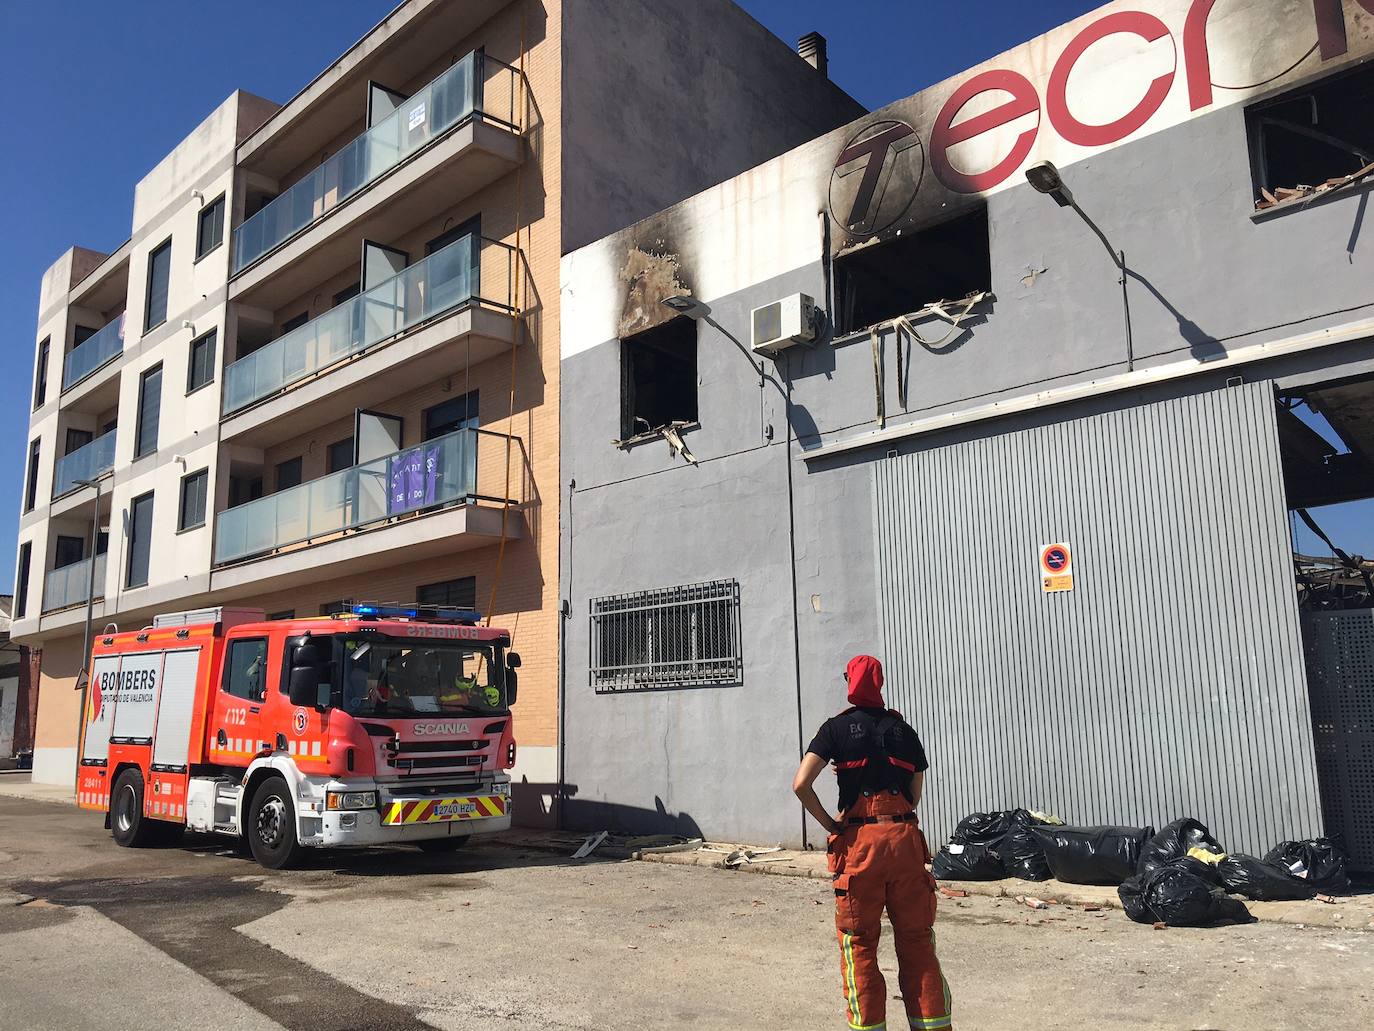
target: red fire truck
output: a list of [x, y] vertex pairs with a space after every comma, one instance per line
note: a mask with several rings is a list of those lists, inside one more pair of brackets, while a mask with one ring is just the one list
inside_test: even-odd
[[98, 637], [93, 648], [81, 751], [78, 804], [105, 813], [115, 841], [124, 847], [176, 841], [186, 829], [237, 836], [264, 867], [283, 868], [297, 861], [305, 849], [412, 843], [427, 851], [456, 851], [472, 834], [502, 831], [511, 824], [510, 770], [516, 754], [510, 707], [516, 701], [519, 655], [511, 651], [508, 631], [480, 626], [476, 612], [359, 604], [334, 617], [267, 621], [262, 611], [222, 608], [158, 616], [150, 628]]

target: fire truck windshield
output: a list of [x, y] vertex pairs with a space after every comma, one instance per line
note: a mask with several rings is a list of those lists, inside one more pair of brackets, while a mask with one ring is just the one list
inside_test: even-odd
[[415, 717], [437, 714], [495, 714], [507, 711], [496, 655], [492, 647], [450, 642], [402, 641], [368, 635], [354, 638], [342, 635], [336, 638], [336, 668], [342, 674], [334, 686], [335, 702], [351, 714], [378, 717]]

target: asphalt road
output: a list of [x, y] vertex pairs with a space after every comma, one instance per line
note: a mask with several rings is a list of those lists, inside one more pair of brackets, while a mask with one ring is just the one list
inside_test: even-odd
[[[115, 848], [97, 816], [62, 806], [0, 798], [0, 1030], [156, 1029], [468, 1029], [590, 1031], [651, 1028], [811, 1029], [844, 1027], [828, 887], [823, 882], [636, 863], [588, 863], [491, 846], [444, 858], [398, 849], [348, 855], [322, 854], [304, 871], [266, 872], [212, 838], [191, 838], [175, 849], [132, 851]], [[1114, 913], [1032, 912], [1005, 899], [942, 900], [938, 934], [959, 1028], [1365, 1029], [1374, 1024], [1374, 934], [1260, 925], [1204, 930], [1152, 931]]]

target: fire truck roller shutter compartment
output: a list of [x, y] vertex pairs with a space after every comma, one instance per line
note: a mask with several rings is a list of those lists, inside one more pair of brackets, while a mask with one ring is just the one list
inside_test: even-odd
[[156, 709], [157, 686], [162, 672], [163, 653], [159, 652], [126, 655], [116, 677], [116, 700], [111, 741], [119, 743], [148, 743], [152, 740]]
[[196, 699], [197, 676], [201, 659], [201, 648], [166, 653], [162, 672], [152, 753], [152, 765], [155, 770], [182, 770], [187, 766], [191, 731]]
[[121, 660], [120, 655], [98, 657], [92, 665], [91, 679], [87, 694], [87, 723], [82, 754], [83, 763], [104, 763], [108, 760], [109, 746], [117, 693], [114, 687]]

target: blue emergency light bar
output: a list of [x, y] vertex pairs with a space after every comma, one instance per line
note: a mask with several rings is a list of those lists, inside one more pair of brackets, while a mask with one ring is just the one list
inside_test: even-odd
[[483, 617], [478, 611], [443, 607], [414, 606], [409, 607], [374, 604], [356, 604], [349, 607], [346, 613], [360, 618], [375, 619], [397, 619], [420, 620], [439, 623], [454, 623], [466, 625], [476, 625]]

